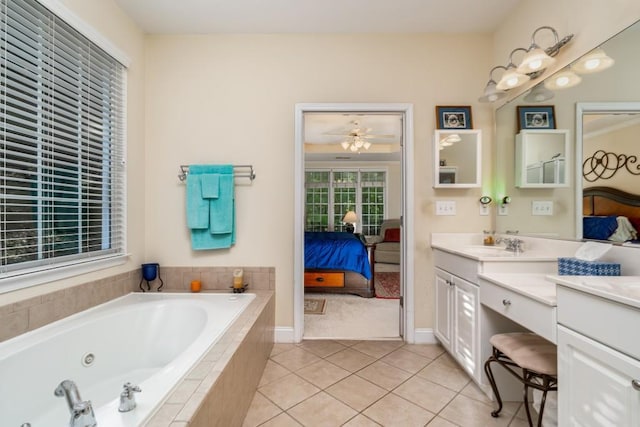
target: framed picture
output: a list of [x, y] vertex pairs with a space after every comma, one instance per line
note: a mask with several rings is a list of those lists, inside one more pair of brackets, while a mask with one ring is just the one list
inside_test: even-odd
[[518, 130], [527, 129], [556, 129], [554, 107], [552, 104], [547, 106], [517, 106], [518, 126]]
[[437, 129], [472, 129], [472, 125], [471, 106], [436, 106]]

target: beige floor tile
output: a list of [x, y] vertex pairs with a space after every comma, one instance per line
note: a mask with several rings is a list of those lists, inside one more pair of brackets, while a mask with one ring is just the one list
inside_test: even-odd
[[[514, 418], [509, 425], [509, 427], [529, 427], [529, 424], [527, 420], [525, 419], [518, 418]], [[534, 418], [534, 423], [536, 422]]]
[[275, 343], [272, 349], [271, 355], [270, 356], [272, 357], [283, 352], [296, 348], [297, 346], [296, 344], [286, 343]]
[[455, 392], [444, 387], [418, 377], [412, 377], [392, 392], [434, 413], [438, 413], [443, 408], [456, 396]]
[[259, 427], [301, 427], [302, 425], [289, 415], [283, 412], [279, 415], [268, 421]]
[[326, 389], [325, 391], [356, 410], [360, 412], [385, 395], [388, 391], [356, 375], [352, 375]]
[[435, 359], [441, 355], [445, 352], [444, 348], [438, 344], [405, 344], [402, 349], [413, 352], [422, 356], [431, 359]]
[[425, 426], [434, 416], [434, 414], [400, 397], [393, 394], [389, 394], [364, 411], [363, 414], [382, 425], [386, 427], [400, 427]]
[[345, 424], [341, 427], [380, 427], [380, 425], [367, 417], [361, 414], [360, 414], [350, 420]]
[[252, 401], [249, 409], [243, 423], [243, 427], [253, 427], [257, 426], [281, 413], [283, 411], [258, 391], [256, 392]]
[[[493, 401], [472, 381], [461, 390], [460, 394], [473, 399], [484, 403], [490, 405], [493, 409], [497, 408], [497, 403]], [[526, 418], [526, 414], [523, 407], [521, 402], [503, 402], [503, 408], [501, 413], [507, 413], [512, 415], [518, 412], [518, 410], [521, 406], [523, 408], [522, 412], [523, 418], [527, 419]]]
[[357, 375], [387, 390], [392, 390], [411, 377], [411, 374], [403, 370], [394, 367], [382, 361], [378, 361], [357, 372]]
[[413, 374], [417, 373], [433, 360], [402, 349], [403, 348], [396, 350], [381, 359], [381, 360], [393, 366], [404, 370]]
[[334, 354], [325, 359], [338, 366], [351, 372], [355, 372], [371, 364], [376, 361], [376, 359], [358, 351], [349, 348]]
[[271, 360], [268, 360], [264, 370], [260, 381], [259, 386], [260, 387], [276, 380], [283, 377], [291, 372], [282, 366], [276, 363]]
[[334, 341], [339, 343], [346, 347], [350, 347], [362, 341], [360, 340], [334, 340]]
[[416, 374], [417, 376], [448, 388], [455, 391], [460, 391], [468, 384], [470, 380], [468, 375], [458, 366], [450, 366], [447, 361], [440, 361], [440, 358], [427, 366]]
[[465, 427], [478, 427], [501, 426], [508, 426], [514, 415], [505, 412], [496, 418], [492, 417], [490, 413], [494, 409], [491, 405], [472, 399], [462, 395], [458, 395], [453, 401], [442, 410], [438, 415], [449, 421]]
[[309, 351], [318, 356], [324, 358], [339, 351], [344, 350], [346, 346], [336, 341], [330, 340], [305, 340], [298, 346], [305, 350]]
[[290, 374], [282, 378], [264, 386], [259, 388], [259, 392], [280, 407], [285, 410], [297, 404], [321, 390], [295, 374]]
[[320, 360], [320, 358], [312, 353], [301, 348], [297, 347], [283, 352], [277, 355], [272, 357], [272, 360], [285, 367], [291, 371], [295, 371], [316, 362]]
[[350, 375], [350, 372], [324, 360], [321, 360], [297, 371], [295, 373], [321, 389], [324, 389], [329, 386], [336, 383], [346, 377]]
[[435, 359], [435, 361], [441, 364], [444, 364], [451, 367], [459, 368], [460, 366], [458, 362], [448, 353], [447, 352], [443, 352], [442, 354]]
[[431, 420], [427, 426], [428, 427], [459, 427], [458, 425], [450, 422], [438, 416], [435, 417], [435, 418]]
[[324, 427], [331, 427], [340, 426], [350, 419], [357, 415], [357, 412], [343, 403], [324, 392], [320, 392], [290, 409], [286, 412], [298, 421], [305, 426]]
[[390, 353], [403, 345], [403, 342], [398, 340], [387, 340], [383, 341], [362, 341], [352, 347], [352, 348], [368, 355], [375, 358], [379, 358], [384, 356]]

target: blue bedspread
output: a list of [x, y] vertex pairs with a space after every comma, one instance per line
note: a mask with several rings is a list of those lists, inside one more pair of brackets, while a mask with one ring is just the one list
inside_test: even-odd
[[342, 232], [305, 232], [305, 268], [312, 269], [329, 269], [354, 271], [361, 274], [367, 279], [371, 279], [371, 270], [366, 247], [358, 237], [352, 233]]

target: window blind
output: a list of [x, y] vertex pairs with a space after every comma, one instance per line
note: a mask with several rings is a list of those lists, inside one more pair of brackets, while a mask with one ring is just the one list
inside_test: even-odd
[[0, 133], [0, 278], [9, 273], [29, 271], [123, 254], [125, 250], [125, 172], [124, 168], [125, 92], [125, 67], [35, 0], [0, 0], [0, 46], [1, 52]]

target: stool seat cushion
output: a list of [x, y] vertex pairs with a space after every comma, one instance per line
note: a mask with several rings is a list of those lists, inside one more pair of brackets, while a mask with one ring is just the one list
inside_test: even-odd
[[518, 365], [522, 368], [542, 374], [557, 376], [557, 347], [552, 343], [533, 333], [506, 333], [493, 335], [490, 339], [491, 344]]

